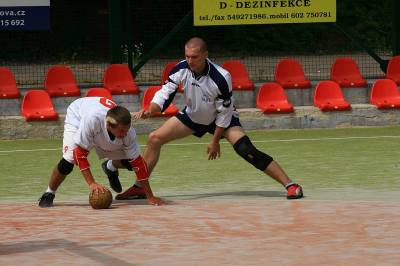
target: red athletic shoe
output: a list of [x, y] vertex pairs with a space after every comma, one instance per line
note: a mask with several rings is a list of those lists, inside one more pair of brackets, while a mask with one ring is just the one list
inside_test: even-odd
[[116, 195], [115, 199], [118, 200], [129, 200], [138, 199], [142, 199], [146, 198], [146, 195], [144, 189], [135, 185], [134, 185], [122, 193]]
[[301, 186], [297, 184], [291, 184], [286, 188], [287, 190], [287, 199], [298, 199], [303, 197], [303, 191]]

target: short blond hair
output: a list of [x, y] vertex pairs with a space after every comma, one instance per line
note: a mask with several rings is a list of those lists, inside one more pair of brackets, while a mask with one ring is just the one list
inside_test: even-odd
[[196, 48], [198, 47], [201, 52], [205, 52], [208, 51], [207, 45], [205, 41], [202, 38], [198, 37], [193, 37], [186, 42], [185, 47], [186, 48]]

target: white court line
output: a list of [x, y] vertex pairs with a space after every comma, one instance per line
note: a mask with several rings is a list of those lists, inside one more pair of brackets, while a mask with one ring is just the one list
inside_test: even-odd
[[5, 153], [22, 152], [29, 152], [44, 151], [48, 151], [61, 150], [61, 146], [60, 148], [43, 149], [38, 149], [22, 150], [0, 150], [0, 153]]
[[[346, 137], [326, 138], [302, 138], [290, 139], [286, 139], [278, 140], [280, 139], [272, 140], [251, 140], [251, 142], [256, 143], [280, 142], [286, 142], [307, 141], [315, 141], [336, 140], [340, 140], [361, 139], [370, 139], [391, 138], [400, 138], [400, 136], [372, 136], [370, 137]], [[196, 145], [205, 145], [209, 143], [172, 143], [170, 144], [166, 144], [173, 146], [173, 145], [177, 146]], [[221, 144], [225, 144], [229, 143], [225, 140], [221, 142]], [[142, 145], [140, 146], [144, 146], [146, 145]]]
[[[287, 139], [263, 140], [252, 140], [253, 143], [258, 143], [279, 142], [285, 142], [308, 141], [322, 141], [337, 140], [366, 139], [370, 139], [393, 138], [400, 138], [400, 136], [371, 136], [369, 137], [339, 137], [317, 138], [303, 138]], [[49, 151], [61, 150], [61, 146], [60, 148], [39, 149], [9, 150], [0, 150], [0, 153], [5, 153], [26, 152]], [[201, 142], [197, 142], [195, 143], [176, 143], [166, 144], [169, 146], [181, 146], [202, 145], [206, 145], [209, 143]], [[226, 144], [228, 143], [225, 139], [220, 143], [222, 144]], [[144, 147], [147, 145], [141, 145], [140, 146]]]

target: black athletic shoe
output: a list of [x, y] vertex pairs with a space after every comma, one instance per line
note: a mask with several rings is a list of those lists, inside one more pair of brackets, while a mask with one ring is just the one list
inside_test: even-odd
[[105, 173], [107, 176], [108, 177], [111, 188], [116, 192], [119, 193], [122, 191], [122, 187], [118, 177], [119, 175], [118, 169], [117, 171], [112, 171], [107, 168], [107, 161], [106, 161], [102, 163], [102, 168]]
[[55, 197], [55, 194], [49, 192], [45, 192], [41, 197], [39, 200], [39, 206], [43, 208], [50, 207], [54, 206], [53, 205], [53, 201]]

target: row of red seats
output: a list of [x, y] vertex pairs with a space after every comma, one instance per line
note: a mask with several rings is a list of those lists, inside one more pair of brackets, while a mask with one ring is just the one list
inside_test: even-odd
[[[275, 67], [274, 81], [279, 84], [285, 89], [300, 88], [311, 88], [311, 82], [305, 76], [302, 66], [298, 60], [288, 58], [280, 60]], [[367, 82], [363, 77], [355, 60], [350, 57], [337, 57], [331, 67], [330, 76], [330, 80], [336, 82], [342, 87], [367, 87]], [[232, 77], [233, 89], [236, 90], [241, 90], [254, 89], [254, 86], [248, 77], [247, 71], [244, 65], [240, 61], [234, 60], [226, 61], [222, 66], [230, 72]], [[400, 85], [400, 56], [395, 56], [390, 59], [387, 67], [386, 78], [394, 81], [398, 85]]]
[[[335, 59], [335, 60], [331, 67], [330, 78], [333, 81], [337, 83], [342, 87], [367, 87], [367, 82], [362, 76], [358, 66], [355, 60], [349, 57], [340, 57]], [[278, 83], [285, 89], [300, 88], [311, 88], [311, 82], [305, 76], [303, 69], [301, 65], [297, 60], [293, 59], [283, 59], [276, 65], [274, 80]]]
[[[297, 88], [311, 88], [311, 82], [305, 76], [302, 66], [296, 59], [287, 59], [283, 59], [278, 62], [275, 68], [274, 81], [286, 89]], [[336, 59], [331, 68], [331, 79], [343, 87], [363, 87], [367, 86], [367, 82], [363, 78], [356, 62], [352, 58], [346, 57], [341, 57]], [[228, 60], [223, 63], [222, 67], [230, 72], [232, 79], [232, 84], [233, 90], [254, 90], [255, 88], [254, 83], [250, 80], [248, 72], [244, 64], [237, 60]], [[165, 66], [162, 77], [163, 81], [167, 81], [169, 73], [178, 62], [179, 61], [172, 61]], [[181, 86], [178, 91], [182, 91]]]
[[[58, 65], [49, 68], [45, 78], [44, 86], [51, 97], [70, 96], [80, 96], [81, 94], [74, 76], [71, 70], [66, 66], [62, 65]], [[139, 89], [128, 67], [123, 64], [111, 64], [106, 69], [104, 73], [103, 86], [113, 94], [139, 94]], [[296, 59], [281, 59], [276, 66], [274, 81], [279, 84], [284, 88], [311, 88], [311, 82], [306, 78], [301, 64]], [[368, 84], [363, 78], [357, 64], [352, 58], [346, 57], [342, 57], [336, 59], [331, 68], [331, 79], [343, 87], [364, 87]], [[233, 90], [255, 90], [254, 84], [250, 79], [246, 68], [244, 64], [237, 60], [228, 60], [223, 63], [222, 67], [226, 69], [231, 73], [232, 79]], [[11, 71], [7, 68], [1, 66], [0, 71], [0, 98], [19, 98], [20, 94], [17, 88], [15, 79]], [[398, 84], [400, 84], [400, 55], [391, 59], [388, 66], [387, 78], [393, 79]], [[171, 70], [179, 61], [174, 61], [166, 64], [162, 74], [162, 84], [166, 81]], [[182, 91], [181, 85], [177, 91]]]
[[[292, 59], [281, 59], [276, 66], [274, 76], [274, 81], [279, 84], [285, 89], [302, 88], [311, 88], [311, 82], [306, 77], [303, 70], [302, 66], [299, 61]], [[330, 80], [334, 81], [342, 87], [367, 87], [367, 82], [362, 76], [358, 66], [355, 60], [349, 57], [340, 57], [335, 59], [335, 60], [331, 67]]]
[[[45, 77], [44, 87], [45, 89], [51, 97], [59, 97], [82, 96], [73, 73], [70, 68], [64, 65], [57, 65], [49, 68]], [[105, 71], [103, 81], [103, 86], [112, 94], [138, 94], [139, 90], [129, 69], [126, 65], [120, 64], [110, 64]], [[0, 67], [0, 98], [19, 98], [20, 96], [13, 73], [7, 67]]]
[[[26, 92], [23, 98], [21, 106], [21, 113], [27, 121], [44, 120], [58, 120], [58, 115], [56, 112], [50, 96], [48, 92], [44, 90], [30, 90]], [[152, 86], [146, 89], [142, 98], [142, 108], [147, 109], [154, 95], [162, 86]], [[112, 100], [112, 95], [108, 89], [102, 88], [90, 88], [87, 92], [86, 97], [104, 97]], [[164, 112], [157, 115], [158, 116], [173, 116], [180, 110], [172, 103]]]
[[[54, 109], [50, 96], [45, 90], [30, 90], [25, 95], [22, 102], [21, 112], [27, 121], [40, 120], [56, 120], [58, 116]], [[283, 87], [279, 84], [275, 83], [265, 83], [259, 90], [256, 100], [256, 107], [260, 109], [265, 113], [284, 113], [293, 112], [293, 106], [288, 100]], [[321, 109], [321, 111], [337, 111], [350, 110], [351, 106], [345, 99], [339, 84], [333, 81], [321, 81], [316, 86], [313, 97], [315, 106]], [[400, 93], [395, 82], [389, 79], [382, 79], [374, 82], [370, 96], [370, 102], [375, 105], [380, 109], [400, 108]], [[142, 99], [142, 109], [147, 109], [154, 95], [162, 86], [151, 86], [145, 90]], [[96, 96], [105, 97], [112, 100], [112, 96], [108, 89], [101, 88], [92, 88], [88, 90], [86, 97]], [[173, 103], [162, 113], [157, 116], [174, 116], [179, 110]]]
[[[313, 98], [314, 105], [324, 111], [336, 111], [351, 110], [351, 105], [345, 99], [340, 85], [334, 81], [326, 80], [318, 83], [315, 88]], [[265, 113], [293, 112], [293, 105], [289, 102], [284, 89], [279, 83], [265, 83], [259, 90], [256, 100], [256, 107], [260, 109]], [[400, 108], [400, 93], [395, 82], [390, 79], [381, 79], [375, 81], [372, 87], [370, 95], [370, 103], [377, 106], [378, 109], [385, 109]]]
[[[44, 87], [51, 97], [72, 96], [80, 96], [81, 94], [75, 78], [71, 69], [63, 65], [57, 65], [49, 68], [45, 77]], [[128, 67], [123, 64], [110, 64], [104, 72], [103, 85], [112, 94], [139, 94], [139, 89]], [[20, 96], [13, 73], [8, 68], [0, 67], [0, 98], [19, 98]], [[247, 90], [248, 89], [254, 89], [254, 85], [248, 78], [247, 71], [241, 63], [237, 64], [234, 60], [233, 62], [228, 62], [224, 65], [232, 74], [235, 78], [233, 82], [235, 88]], [[178, 63], [178, 61], [174, 61], [167, 64], [164, 68], [161, 79], [162, 83], [168, 79], [168, 76], [173, 67]], [[182, 88], [181, 85], [177, 91], [182, 92]], [[245, 73], [245, 78], [242, 77], [242, 73]]]
[[[298, 60], [288, 58], [280, 60], [275, 67], [274, 82], [280, 84], [284, 89], [301, 88], [311, 88], [311, 82], [305, 76], [302, 66]], [[367, 87], [367, 82], [363, 77], [355, 60], [350, 57], [337, 57], [331, 67], [330, 76], [330, 80], [334, 81], [342, 87]], [[230, 60], [221, 65], [231, 73], [234, 90], [241, 90], [254, 89], [254, 84], [249, 80], [247, 71], [244, 65], [240, 61], [234, 60]], [[386, 79], [391, 79], [398, 85], [400, 85], [400, 56], [394, 56], [389, 61], [386, 74]]]

